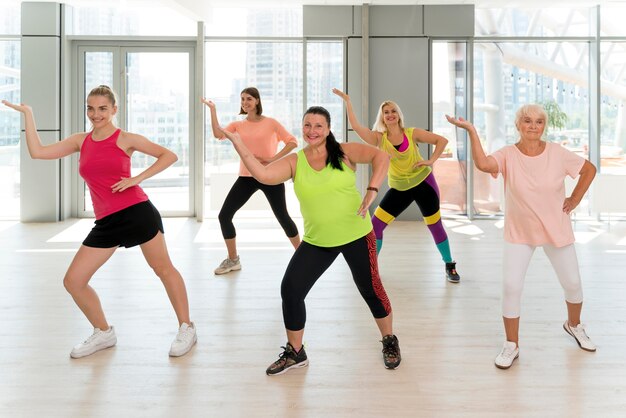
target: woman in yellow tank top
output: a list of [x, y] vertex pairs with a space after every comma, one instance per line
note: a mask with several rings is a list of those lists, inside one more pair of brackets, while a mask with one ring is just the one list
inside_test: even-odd
[[[453, 260], [447, 235], [441, 220], [439, 190], [431, 167], [441, 154], [448, 142], [446, 138], [420, 128], [408, 128], [404, 126], [404, 118], [400, 107], [392, 101], [386, 101], [381, 104], [372, 130], [360, 124], [353, 110], [350, 98], [347, 94], [337, 89], [332, 89], [334, 93], [343, 99], [345, 103], [350, 125], [363, 141], [384, 151], [391, 157], [388, 179], [389, 189], [374, 212], [372, 219], [377, 242], [377, 253], [382, 247], [384, 229], [413, 202], [417, 204], [445, 264], [445, 272], [447, 280], [452, 283], [458, 283], [461, 277], [456, 270], [456, 262]], [[418, 142], [436, 146], [429, 159], [424, 159], [419, 152]]]

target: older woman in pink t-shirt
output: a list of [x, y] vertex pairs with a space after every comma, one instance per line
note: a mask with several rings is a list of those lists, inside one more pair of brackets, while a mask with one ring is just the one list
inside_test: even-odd
[[[228, 193], [218, 216], [222, 233], [227, 249], [228, 255], [215, 270], [215, 274], [225, 274], [242, 268], [236, 245], [236, 232], [233, 222], [233, 218], [237, 211], [247, 202], [254, 193], [260, 190], [264, 193], [274, 214], [294, 248], [299, 247], [300, 239], [297, 227], [287, 211], [284, 184], [272, 185], [266, 185], [259, 182], [253, 177], [244, 164], [240, 163], [239, 176]], [[291, 134], [275, 119], [262, 115], [262, 106], [259, 91], [254, 86], [242, 89], [240, 113], [246, 115], [245, 119], [233, 122], [226, 126], [225, 130], [232, 133], [238, 133], [246, 146], [261, 163], [265, 165], [277, 160], [290, 153], [297, 145], [297, 139]], [[209, 100], [202, 98], [202, 102], [210, 108], [213, 135], [220, 140], [224, 138], [217, 116], [215, 104]], [[278, 148], [279, 142], [283, 142], [284, 146], [279, 152]]]
[[[496, 177], [501, 173], [505, 183], [505, 212], [503, 277], [503, 317], [506, 339], [500, 354], [496, 357], [495, 364], [498, 368], [507, 369], [519, 355], [519, 325], [521, 297], [525, 275], [535, 248], [541, 246], [552, 264], [564, 291], [569, 319], [562, 325], [584, 351], [596, 351], [595, 346], [588, 337], [580, 320], [583, 297], [578, 263], [574, 246], [575, 240], [569, 215], [578, 205], [594, 178], [596, 170], [593, 164], [558, 144], [546, 142], [541, 139], [548, 120], [545, 110], [540, 105], [524, 105], [517, 111], [515, 124], [520, 136], [519, 141], [513, 145], [506, 146], [490, 155], [485, 154], [474, 126], [462, 118], [457, 119], [447, 116], [449, 122], [468, 131], [475, 165], [480, 170]], [[567, 175], [573, 178], [580, 177], [570, 197], [565, 196], [564, 180]]]

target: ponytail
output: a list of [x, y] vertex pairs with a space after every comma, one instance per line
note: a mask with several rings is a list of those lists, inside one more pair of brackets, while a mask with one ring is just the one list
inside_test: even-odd
[[333, 133], [329, 131], [329, 134], [326, 139], [326, 148], [328, 156], [327, 155], [326, 165], [330, 164], [332, 168], [334, 168], [342, 171], [343, 169], [342, 162], [344, 158], [345, 154], [340, 145], [336, 140]]
[[[345, 154], [331, 130], [329, 133], [326, 139], [326, 148], [327, 154], [326, 165], [330, 164], [333, 169], [343, 170], [342, 162], [345, 156]], [[312, 106], [305, 112], [304, 117], [308, 114], [315, 114], [324, 116], [330, 128], [331, 122], [330, 113], [324, 108], [320, 106]]]

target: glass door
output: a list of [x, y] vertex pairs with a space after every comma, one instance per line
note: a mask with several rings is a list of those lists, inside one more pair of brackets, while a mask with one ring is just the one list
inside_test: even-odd
[[[193, 216], [193, 182], [193, 120], [192, 113], [193, 47], [155, 47], [119, 46], [107, 47], [78, 46], [79, 65], [78, 96], [83, 102], [91, 89], [102, 84], [110, 85], [118, 95], [118, 111], [116, 123], [121, 129], [142, 135], [176, 153], [178, 160], [173, 166], [140, 184], [163, 216]], [[79, 178], [78, 215], [82, 217], [94, 216], [90, 196], [83, 181]], [[136, 152], [132, 157], [132, 174], [136, 175], [153, 163], [155, 158]], [[84, 115], [85, 108], [78, 107], [82, 124], [79, 129], [90, 130], [89, 122]]]

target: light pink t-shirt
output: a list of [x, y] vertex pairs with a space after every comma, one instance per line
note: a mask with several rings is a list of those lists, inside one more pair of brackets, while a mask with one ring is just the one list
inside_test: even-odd
[[498, 162], [498, 172], [503, 174], [505, 185], [505, 218], [504, 237], [507, 242], [538, 246], [550, 244], [556, 247], [561, 247], [574, 243], [575, 240], [570, 218], [562, 209], [565, 196], [564, 180], [566, 175], [576, 178], [586, 160], [558, 144], [547, 142], [544, 150], [540, 155], [532, 157], [525, 155], [514, 145], [507, 146], [491, 154]]
[[[269, 117], [265, 117], [259, 121], [252, 122], [245, 119], [241, 121], [235, 121], [226, 126], [225, 130], [231, 132], [238, 132], [245, 145], [257, 158], [269, 159], [276, 155], [279, 141], [285, 143], [293, 143], [297, 146], [297, 141], [295, 137], [288, 132], [279, 122]], [[240, 160], [240, 165], [239, 176], [251, 177], [252, 175]]]

